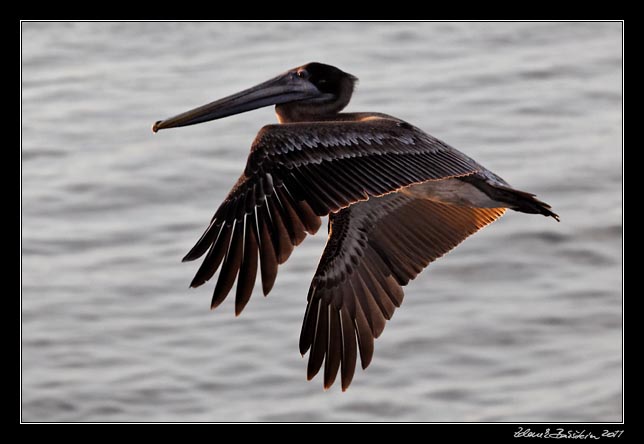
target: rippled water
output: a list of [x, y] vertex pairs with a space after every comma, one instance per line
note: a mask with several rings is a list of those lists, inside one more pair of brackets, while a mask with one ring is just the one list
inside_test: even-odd
[[[616, 421], [622, 420], [622, 25], [618, 23], [22, 23], [22, 418], [28, 421]], [[230, 298], [215, 312], [208, 310], [213, 285], [187, 289], [198, 263], [180, 263], [240, 173], [257, 129], [275, 120], [270, 108], [203, 125], [152, 135], [152, 122], [252, 85], [310, 60], [331, 63], [361, 78], [349, 110], [382, 111], [403, 118], [465, 152], [521, 189], [536, 193], [561, 215], [562, 221], [511, 212], [434, 264], [407, 287], [405, 302], [376, 343], [374, 361], [366, 372], [358, 370], [349, 391], [322, 390], [320, 378], [307, 382], [297, 343], [309, 284], [325, 241], [324, 231], [303, 243], [281, 269], [274, 289], [267, 299], [257, 290], [242, 316], [235, 318]]]

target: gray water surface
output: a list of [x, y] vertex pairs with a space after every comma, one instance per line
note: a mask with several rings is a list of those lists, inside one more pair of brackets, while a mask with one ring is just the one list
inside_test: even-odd
[[[616, 23], [22, 23], [22, 419], [26, 421], [618, 421], [622, 420], [622, 24]], [[280, 269], [274, 291], [265, 299], [258, 288], [242, 315], [235, 319], [232, 297], [211, 313], [209, 303], [214, 284], [187, 289], [199, 263], [180, 263], [244, 167], [250, 145], [260, 126], [276, 121], [270, 108], [206, 124], [151, 134], [151, 123], [263, 81], [287, 69], [313, 60], [333, 64], [361, 79], [348, 111], [380, 111], [403, 118], [475, 158], [518, 188], [535, 193], [561, 215], [561, 222], [512, 211], [435, 263], [407, 287], [405, 301], [376, 343], [374, 359], [367, 371], [358, 370], [349, 391], [342, 393], [338, 384], [323, 392], [320, 378], [306, 382], [306, 360], [300, 357], [297, 345], [309, 284], [325, 242], [325, 230], [305, 241]]]

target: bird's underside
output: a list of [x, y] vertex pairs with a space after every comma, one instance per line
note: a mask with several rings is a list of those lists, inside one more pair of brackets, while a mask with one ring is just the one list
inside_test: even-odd
[[363, 369], [371, 362], [374, 342], [403, 299], [402, 288], [431, 262], [443, 255], [479, 229], [499, 218], [507, 209], [559, 218], [548, 206], [529, 193], [513, 189], [505, 181], [464, 154], [402, 120], [380, 113], [340, 113], [350, 100], [357, 78], [335, 67], [315, 62], [292, 69], [266, 82], [154, 124], [153, 131], [196, 124], [274, 104], [280, 124], [264, 126], [253, 143], [244, 172], [216, 212], [201, 238], [185, 257], [184, 262], [206, 255], [190, 286], [204, 285], [219, 270], [210, 307], [218, 307], [235, 285], [235, 312], [239, 315], [249, 300], [259, 272], [265, 296], [272, 290], [278, 268], [307, 235], [316, 233], [321, 224], [321, 217], [329, 215], [329, 238], [309, 290], [299, 346], [302, 354], [309, 352], [308, 379], [316, 375], [324, 364], [324, 387], [330, 387], [340, 371], [342, 389], [349, 387], [359, 353]]

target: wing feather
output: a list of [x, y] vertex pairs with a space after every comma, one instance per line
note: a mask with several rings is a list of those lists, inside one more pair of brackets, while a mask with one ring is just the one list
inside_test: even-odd
[[[505, 212], [504, 208], [473, 208], [456, 206], [432, 201], [404, 193], [392, 193], [355, 204], [331, 215], [328, 241], [310, 288], [308, 304], [300, 339], [300, 349], [303, 354], [310, 348], [314, 351], [309, 358], [309, 379], [316, 374], [325, 359], [324, 387], [328, 388], [336, 378], [332, 371], [341, 372], [342, 389], [346, 390], [352, 380], [357, 356], [354, 347], [356, 339], [363, 370], [370, 364], [373, 355], [374, 341], [382, 332], [387, 322], [402, 303], [403, 295], [402, 287], [417, 276], [429, 263], [448, 252], [470, 235], [500, 217]], [[337, 318], [327, 318], [325, 324], [315, 323], [309, 314], [314, 306], [320, 313], [339, 313]], [[330, 339], [324, 354], [311, 339], [324, 335]], [[338, 347], [338, 337], [341, 337], [342, 347]]]
[[[320, 227], [321, 217], [374, 197], [382, 196], [414, 183], [470, 175], [483, 168], [470, 158], [412, 126], [392, 118], [374, 118], [364, 121], [318, 122], [269, 125], [260, 131], [252, 146], [244, 172], [216, 212], [204, 233], [183, 260], [190, 261], [207, 254], [190, 285], [196, 287], [208, 281], [220, 269], [212, 303], [213, 308], [223, 301], [237, 278], [236, 309], [238, 315], [251, 297], [258, 268], [261, 275], [263, 292], [268, 295], [274, 284], [279, 264], [283, 264], [307, 235], [315, 233]], [[403, 241], [406, 249], [395, 248], [384, 239], [368, 251], [377, 251], [373, 270], [385, 268], [400, 283], [404, 283], [407, 276], [418, 271], [418, 266], [413, 266], [420, 253], [414, 245], [419, 238], [408, 234]], [[391, 306], [364, 299], [361, 303], [363, 317], [372, 331], [379, 332], [392, 312]], [[377, 289], [360, 275], [354, 283], [360, 294], [368, 294], [363, 288]], [[394, 298], [388, 284], [381, 282], [381, 290]], [[342, 320], [342, 314], [333, 320], [333, 326]], [[346, 277], [347, 270], [341, 270], [339, 278]], [[334, 338], [333, 350], [339, 349]], [[397, 258], [392, 264], [390, 254]]]

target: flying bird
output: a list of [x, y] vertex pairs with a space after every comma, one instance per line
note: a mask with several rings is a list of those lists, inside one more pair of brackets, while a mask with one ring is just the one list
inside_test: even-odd
[[199, 287], [219, 272], [211, 304], [213, 310], [226, 298], [237, 280], [234, 312], [239, 315], [250, 298], [259, 271], [264, 296], [271, 292], [279, 267], [308, 234], [317, 233], [323, 216], [329, 216], [327, 243], [310, 286], [299, 343], [302, 356], [309, 352], [307, 376], [310, 381], [324, 365], [324, 389], [331, 387], [339, 371], [343, 392], [351, 383], [359, 353], [363, 370], [371, 363], [375, 341], [403, 299], [403, 287], [433, 261], [450, 251], [467, 237], [501, 217], [507, 209], [558, 218], [549, 205], [536, 199], [535, 195], [515, 189], [504, 180], [464, 154], [399, 118], [376, 112], [342, 113], [352, 96], [358, 78], [330, 65], [314, 62], [293, 69], [259, 85], [153, 124], [153, 131], [196, 124], [274, 105], [279, 123], [262, 127], [254, 141], [243, 173], [215, 213], [202, 236], [182, 261], [191, 261], [206, 255], [190, 286]]

